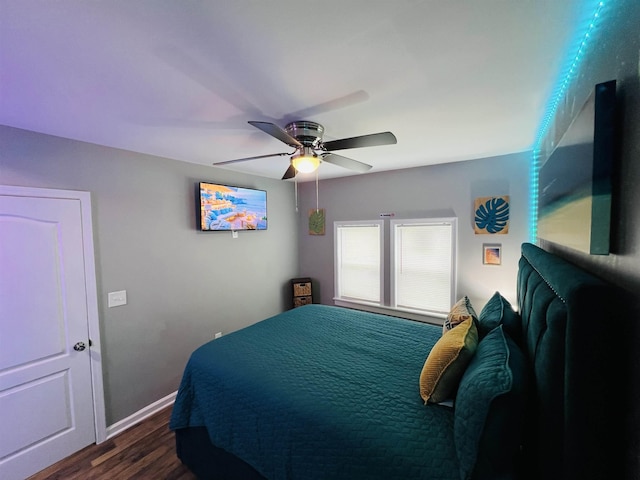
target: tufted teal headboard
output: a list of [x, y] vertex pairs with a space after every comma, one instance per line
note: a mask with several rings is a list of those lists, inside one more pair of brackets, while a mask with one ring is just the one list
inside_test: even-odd
[[525, 464], [526, 477], [545, 480], [558, 479], [621, 479], [623, 439], [619, 436], [620, 428], [619, 381], [614, 380], [622, 364], [620, 341], [620, 297], [617, 289], [562, 259], [526, 242], [522, 247], [517, 283], [519, 308], [523, 325], [523, 349], [531, 366], [534, 382], [524, 450]]

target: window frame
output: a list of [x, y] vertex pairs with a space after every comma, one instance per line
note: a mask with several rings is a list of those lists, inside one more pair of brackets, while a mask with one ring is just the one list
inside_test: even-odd
[[[384, 262], [385, 244], [384, 240], [385, 236], [385, 226], [383, 220], [364, 220], [362, 221], [334, 221], [334, 298], [334, 303], [339, 304], [338, 302], [345, 302], [348, 304], [353, 304], [375, 306], [383, 306], [385, 297], [384, 293], [385, 289], [385, 273]], [[339, 250], [339, 229], [347, 227], [364, 227], [366, 226], [376, 226], [379, 230], [379, 284], [378, 301], [371, 301], [340, 295], [340, 287]]]
[[[391, 283], [394, 268], [395, 245], [387, 247], [385, 241], [387, 234], [387, 222], [383, 219], [378, 220], [334, 221], [334, 294], [333, 301], [336, 306], [363, 310], [393, 316], [407, 318], [419, 321], [441, 325], [449, 312], [435, 312], [424, 310], [416, 310], [404, 308], [395, 308], [395, 297], [391, 299], [394, 287], [389, 287], [390, 291], [387, 291], [387, 280]], [[347, 297], [339, 297], [338, 280], [339, 272], [337, 256], [338, 252], [338, 227], [351, 225], [358, 226], [374, 224], [380, 226], [380, 302], [370, 302]], [[451, 250], [452, 254], [451, 263], [451, 306], [455, 303], [457, 292], [457, 277], [458, 238], [457, 217], [429, 217], [425, 218], [412, 218], [391, 220], [392, 224], [399, 223], [420, 222], [442, 223], [446, 222], [451, 224]], [[390, 245], [394, 236], [389, 224]]]
[[[445, 318], [450, 308], [456, 302], [457, 288], [457, 217], [433, 217], [431, 218], [395, 219], [390, 221], [390, 230], [389, 234], [390, 238], [389, 260], [390, 266], [389, 276], [390, 290], [390, 300], [389, 305], [391, 309], [399, 311], [440, 318]], [[450, 248], [451, 255], [449, 267], [449, 280], [450, 284], [448, 305], [441, 310], [434, 310], [419, 308], [413, 308], [406, 306], [398, 306], [397, 301], [397, 274], [396, 269], [397, 259], [396, 228], [403, 225], [430, 226], [428, 225], [439, 226], [446, 225], [450, 226], [451, 243]]]

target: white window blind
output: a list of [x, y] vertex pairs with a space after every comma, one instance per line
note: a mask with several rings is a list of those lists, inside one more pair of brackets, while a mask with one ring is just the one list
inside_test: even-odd
[[383, 226], [382, 221], [373, 221], [369, 222], [334, 222], [335, 253], [335, 298], [375, 303], [379, 304], [382, 300], [382, 292], [383, 286], [382, 271]]
[[445, 314], [449, 311], [455, 298], [455, 219], [416, 219], [391, 221], [391, 291], [393, 308]]

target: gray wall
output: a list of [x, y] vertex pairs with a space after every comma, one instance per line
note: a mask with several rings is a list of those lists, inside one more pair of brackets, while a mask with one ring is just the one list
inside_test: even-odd
[[[640, 396], [640, 360], [634, 348], [640, 341], [640, 118], [640, 4], [637, 0], [625, 0], [617, 2], [608, 2], [609, 10], [601, 27], [594, 38], [592, 48], [585, 57], [577, 77], [571, 84], [565, 100], [554, 121], [555, 126], [545, 140], [546, 152], [551, 151], [551, 142], [562, 134], [597, 83], [615, 79], [618, 85], [620, 131], [617, 172], [613, 195], [612, 253], [607, 256], [591, 256], [557, 246], [548, 242], [540, 241], [542, 247], [564, 257], [625, 289], [630, 295], [630, 323], [621, 323], [618, 318], [602, 319], [611, 323], [611, 328], [624, 328], [623, 335], [631, 340], [633, 353], [630, 358], [631, 371], [628, 379], [612, 397], [615, 404], [612, 408], [622, 408], [627, 413], [629, 473], [628, 478], [637, 478], [640, 471], [640, 411], [637, 400]], [[627, 398], [621, 397], [625, 386], [631, 387]]]
[[[498, 290], [515, 305], [516, 299], [516, 273], [521, 244], [529, 239], [529, 178], [530, 152], [497, 157], [326, 180], [319, 182], [319, 207], [326, 210], [326, 232], [324, 236], [308, 235], [308, 210], [316, 207], [315, 182], [306, 182], [299, 185], [299, 197], [300, 275], [312, 277], [319, 295], [314, 302], [333, 305], [333, 222], [341, 220], [367, 220], [378, 219], [381, 212], [395, 212], [395, 218], [421, 218], [429, 216], [454, 216], [458, 218], [458, 297], [468, 295], [478, 313], [493, 293]], [[476, 235], [473, 230], [473, 202], [477, 197], [509, 195], [511, 203], [509, 233], [504, 235]], [[482, 264], [482, 243], [502, 243], [503, 257], [501, 266], [487, 266]], [[385, 226], [388, 241], [388, 219]]]
[[[184, 366], [192, 350], [211, 339], [217, 331], [228, 333], [289, 308], [290, 298], [288, 281], [298, 274], [295, 202], [293, 184], [198, 165], [123, 151], [0, 126], [0, 184], [89, 191], [92, 195], [92, 203], [107, 420], [108, 426], [177, 390]], [[267, 231], [241, 233], [233, 240], [230, 233], [204, 233], [196, 231], [195, 208], [195, 182], [208, 180], [267, 190], [269, 223]], [[128, 303], [125, 307], [107, 308], [107, 292], [127, 289]]]

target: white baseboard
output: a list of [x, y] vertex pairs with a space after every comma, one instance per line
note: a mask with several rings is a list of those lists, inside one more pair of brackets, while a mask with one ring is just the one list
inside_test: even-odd
[[173, 404], [177, 395], [177, 391], [176, 391], [147, 406], [135, 413], [124, 419], [119, 421], [112, 425], [107, 427], [106, 432], [107, 433], [105, 441], [123, 432], [163, 409]]

